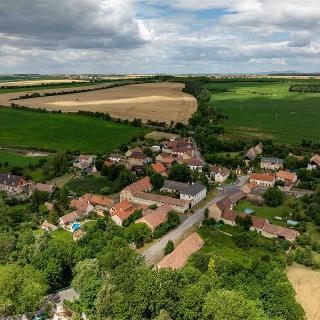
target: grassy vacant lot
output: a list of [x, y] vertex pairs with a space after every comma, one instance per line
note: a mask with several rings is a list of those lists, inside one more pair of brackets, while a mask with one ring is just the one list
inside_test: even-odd
[[133, 136], [148, 133], [147, 129], [134, 127], [123, 124], [106, 121], [89, 117], [67, 114], [57, 114], [41, 113], [8, 109], [4, 108], [0, 110], [0, 146], [26, 147], [57, 151], [74, 151], [78, 150], [85, 153], [104, 153], [112, 151], [120, 145], [129, 142]]
[[317, 80], [282, 80], [277, 82], [231, 82], [209, 83], [204, 86], [213, 92], [212, 101], [212, 105], [216, 108], [220, 110], [229, 117], [225, 124], [228, 133], [239, 136], [261, 138], [272, 138], [279, 141], [289, 143], [300, 143], [302, 139], [306, 139], [319, 142], [320, 140], [320, 93], [297, 93], [289, 92], [289, 87], [294, 83], [313, 83]]
[[98, 176], [90, 175], [86, 175], [88, 176], [80, 177], [76, 177], [69, 181], [65, 184], [65, 188], [79, 196], [80, 196], [86, 193], [92, 193], [96, 194], [102, 192], [100, 192], [102, 188], [111, 187], [112, 183], [107, 178]]
[[22, 169], [24, 176], [29, 176], [35, 181], [43, 181], [43, 171], [39, 166], [38, 168], [39, 161], [45, 159], [50, 161], [53, 157], [28, 157], [21, 154], [10, 152], [4, 151], [0, 151], [0, 173], [9, 173], [13, 167], [17, 167]]

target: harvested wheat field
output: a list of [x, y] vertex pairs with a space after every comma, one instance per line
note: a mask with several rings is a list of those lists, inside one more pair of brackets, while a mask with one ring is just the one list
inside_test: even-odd
[[295, 266], [288, 268], [287, 275], [295, 290], [297, 295], [297, 300], [305, 310], [307, 318], [307, 320], [320, 320], [320, 272], [309, 270], [303, 267], [299, 266]]
[[184, 84], [178, 83], [146, 83], [144, 84], [136, 84], [95, 91], [48, 97], [43, 97], [20, 100], [16, 100], [16, 103], [29, 107], [37, 107], [45, 108], [49, 110], [60, 110], [64, 112], [76, 112], [80, 110], [84, 111], [101, 112], [108, 113], [113, 117], [132, 120], [138, 118], [144, 121], [148, 120], [170, 122], [170, 121], [187, 123], [192, 114], [196, 111], [197, 105], [196, 99], [192, 96], [182, 92]]
[[65, 84], [83, 82], [89, 82], [86, 80], [64, 79], [49, 79], [43, 80], [39, 79], [41, 80], [32, 80], [14, 81], [0, 82], [0, 86], [4, 86], [8, 87], [13, 86], [33, 86], [55, 84]]

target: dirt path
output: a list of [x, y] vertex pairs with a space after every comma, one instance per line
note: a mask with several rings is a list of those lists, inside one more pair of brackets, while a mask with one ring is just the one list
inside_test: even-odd
[[290, 267], [287, 271], [287, 275], [294, 288], [296, 292], [296, 296], [297, 300], [305, 310], [307, 318], [307, 320], [320, 320], [320, 272], [307, 269], [307, 268], [298, 265]]

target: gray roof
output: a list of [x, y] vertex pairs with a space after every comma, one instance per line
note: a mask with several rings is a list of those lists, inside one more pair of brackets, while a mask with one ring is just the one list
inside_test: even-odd
[[164, 184], [162, 188], [163, 189], [167, 189], [174, 190], [178, 192], [182, 192], [183, 191], [189, 187], [189, 184], [184, 183], [180, 182], [178, 182], [171, 180], [165, 180]]
[[261, 160], [261, 162], [269, 162], [283, 164], [284, 160], [282, 159], [270, 157], [262, 157]]
[[203, 185], [199, 183], [195, 183], [191, 185], [181, 193], [191, 196], [194, 196], [199, 193], [205, 189], [207, 188]]

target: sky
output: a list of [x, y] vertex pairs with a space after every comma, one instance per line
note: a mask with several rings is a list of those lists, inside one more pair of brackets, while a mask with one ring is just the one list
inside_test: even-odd
[[293, 70], [303, 72], [320, 72], [320, 0], [132, 0], [0, 0], [0, 74], [23, 73], [39, 73], [43, 74], [80, 73], [118, 74], [129, 73], [165, 73], [169, 74], [190, 73], [248, 73]]

